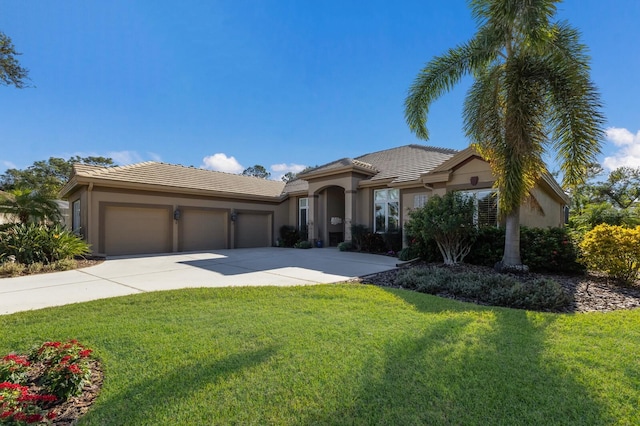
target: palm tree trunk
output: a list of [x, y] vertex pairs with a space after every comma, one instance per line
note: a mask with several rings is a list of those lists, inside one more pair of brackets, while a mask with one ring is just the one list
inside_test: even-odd
[[501, 267], [518, 266], [522, 264], [520, 252], [520, 207], [517, 207], [510, 212], [506, 217], [506, 223], [505, 240], [504, 253]]

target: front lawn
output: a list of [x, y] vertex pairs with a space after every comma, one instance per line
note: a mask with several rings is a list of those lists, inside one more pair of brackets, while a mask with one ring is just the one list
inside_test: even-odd
[[359, 285], [326, 285], [288, 288], [263, 287], [250, 288], [196, 289], [149, 293], [4, 316], [0, 316], [0, 355], [13, 351], [24, 352], [43, 341], [77, 339], [93, 349], [104, 365], [105, 381], [100, 397], [80, 424], [106, 425], [111, 424], [403, 424], [640, 424], [640, 310], [571, 315], [538, 313], [502, 308], [481, 307], [419, 293]]

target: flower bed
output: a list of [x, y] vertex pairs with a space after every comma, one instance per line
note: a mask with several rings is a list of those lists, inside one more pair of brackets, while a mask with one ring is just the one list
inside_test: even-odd
[[[51, 424], [60, 425], [73, 424], [81, 414], [87, 411], [89, 405], [95, 399], [102, 377], [98, 362], [92, 355], [92, 350], [82, 345], [76, 339], [65, 342], [53, 341], [44, 343], [26, 355], [11, 353], [0, 359], [0, 423], [17, 425], [36, 424]], [[80, 400], [84, 410], [74, 409]], [[85, 403], [88, 396], [90, 400], [89, 404]]]

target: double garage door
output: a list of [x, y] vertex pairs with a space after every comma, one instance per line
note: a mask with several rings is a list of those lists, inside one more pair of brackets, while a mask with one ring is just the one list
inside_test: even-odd
[[[160, 205], [136, 205], [112, 204], [104, 206], [102, 210], [101, 239], [103, 245], [102, 252], [108, 255], [120, 255], [166, 253], [173, 251], [174, 231], [173, 207]], [[178, 251], [192, 251], [225, 249], [230, 247], [231, 234], [230, 229], [229, 210], [223, 209], [181, 207], [177, 227], [177, 243]], [[234, 248], [250, 247], [263, 247], [271, 245], [271, 212], [240, 212], [236, 217], [234, 229]]]

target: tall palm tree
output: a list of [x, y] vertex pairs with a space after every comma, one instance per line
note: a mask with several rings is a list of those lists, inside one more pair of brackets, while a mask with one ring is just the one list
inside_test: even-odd
[[426, 124], [430, 104], [460, 81], [464, 75], [473, 75], [474, 81], [466, 96], [463, 115], [466, 134], [480, 155], [488, 161], [495, 175], [501, 213], [506, 220], [506, 233], [503, 266], [520, 265], [520, 206], [543, 173], [547, 173], [543, 157], [548, 149], [555, 151], [562, 170], [564, 187], [572, 187], [582, 182], [588, 167], [600, 152], [604, 118], [602, 114], [599, 94], [589, 75], [589, 59], [584, 45], [580, 43], [578, 31], [565, 22], [552, 22], [560, 0], [469, 0], [469, 6], [479, 26], [474, 38], [429, 61], [416, 78], [405, 101], [405, 117], [410, 128], [421, 138], [428, 139]]
[[53, 221], [54, 222], [59, 221], [61, 217], [60, 211], [55, 201], [45, 196], [38, 194], [38, 192], [30, 189], [15, 189], [8, 192], [0, 193], [0, 213], [16, 217], [20, 223]]

